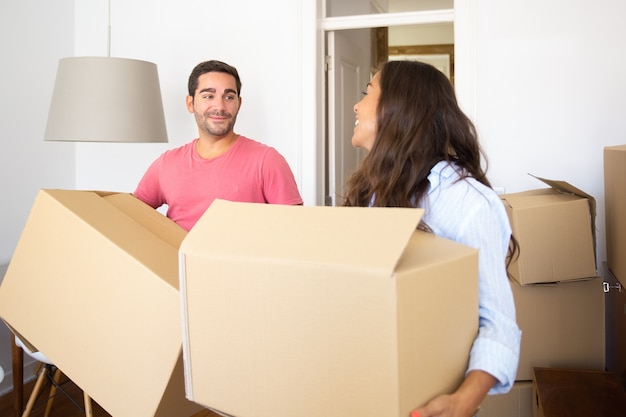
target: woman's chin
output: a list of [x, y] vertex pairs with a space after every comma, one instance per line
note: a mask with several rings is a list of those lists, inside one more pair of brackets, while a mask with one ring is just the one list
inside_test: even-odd
[[359, 137], [357, 130], [359, 128], [355, 128], [355, 131], [351, 139], [351, 143], [354, 148], [362, 148], [363, 146], [363, 138]]

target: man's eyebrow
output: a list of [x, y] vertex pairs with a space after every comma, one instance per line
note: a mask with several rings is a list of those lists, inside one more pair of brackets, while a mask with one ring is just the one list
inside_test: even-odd
[[[218, 91], [214, 88], [206, 88], [201, 90], [200, 89], [199, 94], [200, 94], [208, 92], [211, 93], [215, 93]], [[237, 91], [234, 89], [225, 89], [224, 92], [227, 93], [233, 93], [233, 94], [237, 95]]]

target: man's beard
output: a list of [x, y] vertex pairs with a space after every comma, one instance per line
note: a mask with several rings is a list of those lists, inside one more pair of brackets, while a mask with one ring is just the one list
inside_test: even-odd
[[[203, 115], [195, 113], [196, 120], [203, 130], [214, 136], [223, 136], [227, 134], [232, 131], [236, 120], [236, 114], [234, 117], [229, 113], [224, 112], [220, 113], [208, 113]], [[210, 119], [210, 115], [217, 115], [223, 117], [227, 117], [229, 118], [222, 121], [227, 124], [225, 126], [222, 122], [218, 125], [213, 125]]]

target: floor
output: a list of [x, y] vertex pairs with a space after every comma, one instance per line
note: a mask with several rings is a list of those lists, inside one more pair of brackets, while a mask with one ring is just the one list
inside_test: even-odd
[[[73, 402], [82, 407], [83, 403], [83, 391], [70, 381], [62, 385], [67, 395], [59, 394], [55, 397], [49, 417], [84, 417], [85, 415], [82, 409], [76, 406]], [[0, 417], [10, 417], [15, 416], [13, 395], [11, 391], [10, 393], [0, 397]], [[112, 417], [107, 412], [94, 401], [92, 401], [92, 405], [93, 417]], [[46, 406], [39, 401], [37, 402], [30, 417], [43, 417]], [[208, 410], [203, 410], [190, 417], [218, 417], [218, 415]], [[24, 386], [25, 396], [29, 395], [35, 382], [33, 381]], [[25, 406], [28, 399], [26, 396], [23, 402]]]

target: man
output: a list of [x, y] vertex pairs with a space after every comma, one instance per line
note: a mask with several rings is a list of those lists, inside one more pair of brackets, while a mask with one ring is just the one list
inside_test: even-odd
[[235, 133], [234, 127], [241, 104], [241, 82], [236, 68], [219, 61], [212, 60], [198, 64], [193, 70], [189, 78], [186, 105], [189, 112], [194, 114], [200, 136], [182, 147], [167, 151], [152, 163], [140, 181], [133, 195], [154, 208], [167, 204], [167, 216], [187, 230], [191, 229], [213, 201], [217, 198], [233, 201], [292, 205], [303, 204], [292, 172], [286, 161], [275, 149]]

